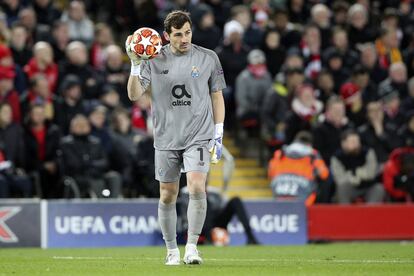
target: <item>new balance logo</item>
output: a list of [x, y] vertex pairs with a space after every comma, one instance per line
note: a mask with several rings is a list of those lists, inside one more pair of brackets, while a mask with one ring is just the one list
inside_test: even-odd
[[168, 74], [169, 72], [170, 71], [166, 69], [166, 70], [161, 71], [160, 74]]

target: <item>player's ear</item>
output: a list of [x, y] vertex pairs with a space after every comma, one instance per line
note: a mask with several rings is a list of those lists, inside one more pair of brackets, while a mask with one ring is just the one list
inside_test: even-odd
[[163, 35], [166, 41], [170, 41], [169, 34], [165, 31], [163, 31]]

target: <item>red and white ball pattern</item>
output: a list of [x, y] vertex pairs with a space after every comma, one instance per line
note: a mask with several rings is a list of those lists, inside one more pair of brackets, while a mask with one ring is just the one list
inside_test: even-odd
[[145, 60], [151, 59], [155, 57], [160, 53], [162, 46], [162, 41], [161, 37], [158, 32], [151, 28], [143, 27], [135, 31], [133, 35], [129, 37], [127, 43], [129, 43], [131, 49], [140, 59]]
[[213, 245], [218, 246], [227, 246], [230, 242], [230, 237], [228, 232], [226, 229], [218, 227], [214, 227], [211, 231], [211, 237]]

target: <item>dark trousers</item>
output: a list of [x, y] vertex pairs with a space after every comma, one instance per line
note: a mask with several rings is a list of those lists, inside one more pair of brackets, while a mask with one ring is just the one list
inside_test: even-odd
[[32, 193], [32, 185], [30, 180], [27, 176], [21, 175], [17, 175], [0, 173], [0, 198], [7, 198], [11, 196], [17, 195], [19, 197], [31, 197]]

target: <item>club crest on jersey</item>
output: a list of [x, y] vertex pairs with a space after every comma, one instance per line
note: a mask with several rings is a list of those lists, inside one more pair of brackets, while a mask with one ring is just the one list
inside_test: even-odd
[[196, 66], [192, 66], [191, 75], [193, 78], [199, 77], [199, 71], [197, 67]]

